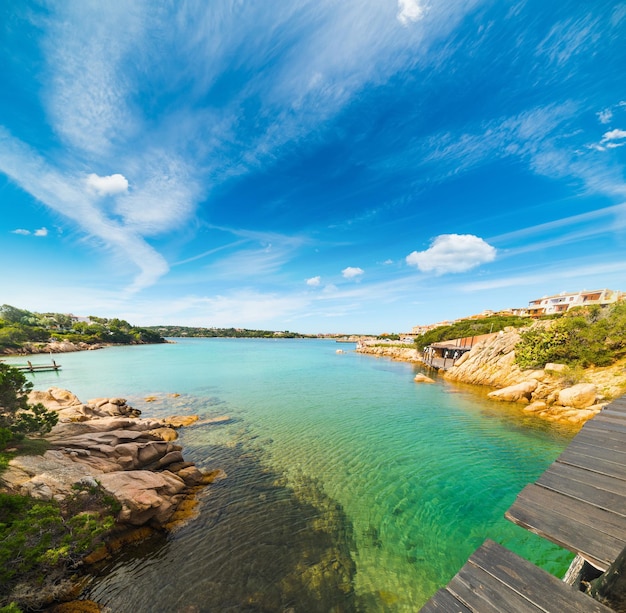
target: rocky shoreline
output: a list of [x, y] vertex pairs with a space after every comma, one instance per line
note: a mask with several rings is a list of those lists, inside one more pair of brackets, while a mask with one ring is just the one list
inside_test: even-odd
[[[0, 476], [0, 483], [3, 491], [32, 497], [36, 500], [51, 500], [62, 501], [76, 493], [77, 489], [96, 488], [115, 503], [116, 513], [114, 535], [126, 534], [122, 539], [131, 540], [150, 534], [152, 530], [168, 530], [194, 513], [194, 500], [197, 489], [224, 476], [221, 470], [202, 472], [192, 463], [184, 460], [181, 446], [176, 443], [178, 428], [198, 423], [198, 416], [174, 416], [163, 419], [140, 418], [139, 411], [128, 406], [124, 398], [99, 398], [83, 403], [71, 392], [54, 387], [44, 391], [32, 391], [28, 402], [42, 404], [48, 409], [58, 412], [59, 422], [44, 438], [51, 447], [42, 455], [19, 455], [10, 460], [8, 467]], [[88, 564], [98, 562], [109, 555], [118, 546], [102, 543], [96, 551], [92, 551], [82, 562]], [[227, 415], [208, 421], [214, 423], [228, 421]], [[134, 536], [128, 537], [129, 531], [136, 531]], [[42, 604], [47, 598], [42, 593]]]
[[[62, 341], [34, 342], [27, 342], [18, 347], [8, 348], [0, 348], [0, 355], [11, 356], [17, 356], [41, 354], [54, 354], [75, 352], [97, 350], [113, 346], [126, 346], [134, 344], [153, 344], [151, 343], [138, 342], [128, 343], [97, 343], [75, 342], [66, 340]], [[173, 342], [165, 340], [164, 344]]]
[[[626, 393], [626, 364], [622, 361], [611, 367], [587, 369], [574, 377], [567, 367], [561, 364], [546, 364], [543, 369], [523, 370], [515, 363], [515, 347], [520, 339], [518, 329], [507, 329], [492, 337], [479, 342], [468, 352], [459, 358], [454, 365], [442, 373], [443, 378], [450, 381], [491, 388], [488, 397], [494, 400], [525, 405], [522, 410], [538, 418], [578, 427], [596, 414], [612, 400]], [[370, 346], [360, 342], [356, 352], [415, 363], [424, 363], [418, 350], [394, 346]], [[430, 378], [417, 375], [416, 382], [433, 382]]]

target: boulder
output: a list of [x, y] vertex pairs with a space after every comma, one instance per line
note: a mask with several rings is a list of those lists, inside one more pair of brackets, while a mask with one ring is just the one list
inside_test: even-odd
[[506, 387], [502, 389], [488, 393], [488, 398], [489, 397], [495, 400], [513, 402], [528, 402], [531, 397], [532, 393], [538, 386], [537, 380], [533, 380], [527, 381]]
[[45, 391], [31, 391], [28, 395], [28, 401], [33, 404], [40, 403], [48, 410], [57, 410], [81, 404], [80, 400], [71, 392], [56, 387], [52, 387]]
[[555, 372], [557, 373], [561, 373], [567, 370], [567, 366], [565, 364], [555, 363], [547, 363], [544, 368], [547, 371]]
[[583, 409], [591, 406], [596, 403], [597, 389], [595, 385], [587, 383], [581, 383], [568, 388], [563, 389], [559, 392], [555, 404], [563, 406], [569, 406], [578, 409]]
[[534, 401], [524, 408], [525, 413], [526, 412], [540, 412], [546, 410], [548, 406], [546, 402], [542, 401]]
[[190, 466], [182, 469], [177, 472], [177, 476], [183, 479], [186, 485], [191, 486], [195, 486], [201, 483], [204, 476], [199, 469], [194, 466]]
[[163, 426], [174, 428], [178, 428], [190, 425], [198, 421], [199, 417], [197, 415], [193, 415], [183, 416], [175, 415], [161, 419]]
[[178, 437], [177, 431], [172, 428], [168, 427], [162, 427], [147, 431], [147, 433], [150, 435], [160, 439], [164, 441], [175, 441]]
[[435, 383], [435, 380], [421, 373], [417, 373], [419, 374], [415, 375], [414, 380], [417, 383]]
[[181, 494], [186, 486], [184, 480], [168, 471], [158, 473], [144, 470], [133, 470], [108, 473], [100, 476], [99, 480], [104, 490], [115, 498], [121, 503], [122, 507], [118, 517], [120, 521], [134, 525], [142, 525], [150, 521], [163, 525], [169, 520], [181, 498]]

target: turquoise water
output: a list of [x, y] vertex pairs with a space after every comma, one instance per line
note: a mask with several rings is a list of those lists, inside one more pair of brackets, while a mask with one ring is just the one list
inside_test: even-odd
[[[203, 491], [199, 518], [166, 537], [160, 536], [126, 552], [93, 579], [86, 594], [118, 612], [167, 611], [415, 611], [453, 575], [487, 536], [556, 574], [563, 574], [572, 555], [507, 522], [502, 515], [525, 485], [538, 477], [570, 441], [573, 432], [529, 418], [518, 408], [492, 402], [474, 390], [440, 381], [433, 385], [413, 383], [416, 366], [353, 353], [353, 346], [320, 340], [190, 339], [171, 344], [116, 348], [57, 356], [62, 372], [31, 375], [37, 389], [56, 386], [72, 390], [84, 401], [99, 396], [123, 396], [146, 416], [193, 413], [206, 417], [228, 415], [232, 421], [221, 425], [199, 425], [180, 431], [186, 456], [206, 469], [223, 468], [227, 477]], [[156, 402], [145, 402], [146, 396], [156, 396]]]

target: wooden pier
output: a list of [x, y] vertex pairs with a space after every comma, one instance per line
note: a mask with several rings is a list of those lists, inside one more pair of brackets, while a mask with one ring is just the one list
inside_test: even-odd
[[33, 364], [28, 360], [26, 365], [10, 365], [14, 368], [22, 372], [29, 372], [31, 373], [49, 371], [57, 371], [61, 369], [61, 365], [57, 364], [53, 359], [51, 364]]
[[[511, 521], [577, 554], [600, 571], [606, 571], [626, 546], [626, 395], [609, 405], [585, 425], [566, 449], [535, 483], [525, 487], [505, 515]], [[540, 613], [611, 613], [611, 609], [488, 539], [473, 555], [446, 587], [438, 591], [421, 609], [421, 613]]]

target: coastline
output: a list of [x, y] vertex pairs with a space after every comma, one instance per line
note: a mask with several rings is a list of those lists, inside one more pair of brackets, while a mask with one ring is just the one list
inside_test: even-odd
[[[35, 501], [48, 502], [71, 508], [81, 503], [64, 521], [70, 524], [86, 513], [81, 509], [88, 504], [87, 514], [101, 523], [103, 529], [79, 559], [62, 560], [54, 567], [50, 584], [30, 584], [20, 579], [8, 599], [28, 608], [55, 605], [76, 599], [80, 594], [81, 577], [92, 567], [111, 557], [126, 544], [147, 538], [154, 533], [176, 529], [197, 514], [197, 495], [200, 489], [225, 476], [221, 470], [200, 471], [195, 464], [184, 459], [182, 446], [176, 444], [177, 429], [198, 423], [198, 415], [178, 415], [157, 419], [139, 417], [140, 411], [128, 406], [124, 398], [99, 398], [83, 403], [71, 392], [54, 387], [44, 391], [32, 391], [29, 396], [29, 403], [40, 403], [59, 414], [59, 423], [42, 439], [49, 448], [41, 455], [15, 455], [0, 476], [1, 491], [8, 495], [26, 496]], [[230, 420], [227, 415], [201, 422], [218, 424]], [[105, 518], [115, 514], [112, 526]]]
[[[523, 370], [515, 363], [515, 347], [520, 338], [518, 330], [509, 329], [480, 341], [439, 376], [448, 381], [476, 386], [482, 390], [489, 389], [488, 397], [493, 400], [519, 406], [522, 411], [537, 418], [578, 428], [604, 408], [608, 403], [626, 392], [626, 360], [622, 360], [609, 367], [587, 369], [580, 373], [573, 373], [563, 364], [546, 364], [543, 369]], [[433, 368], [424, 363], [418, 350], [394, 346], [359, 342], [355, 352], [423, 365], [430, 372]], [[434, 381], [422, 374], [415, 377], [416, 383]]]

